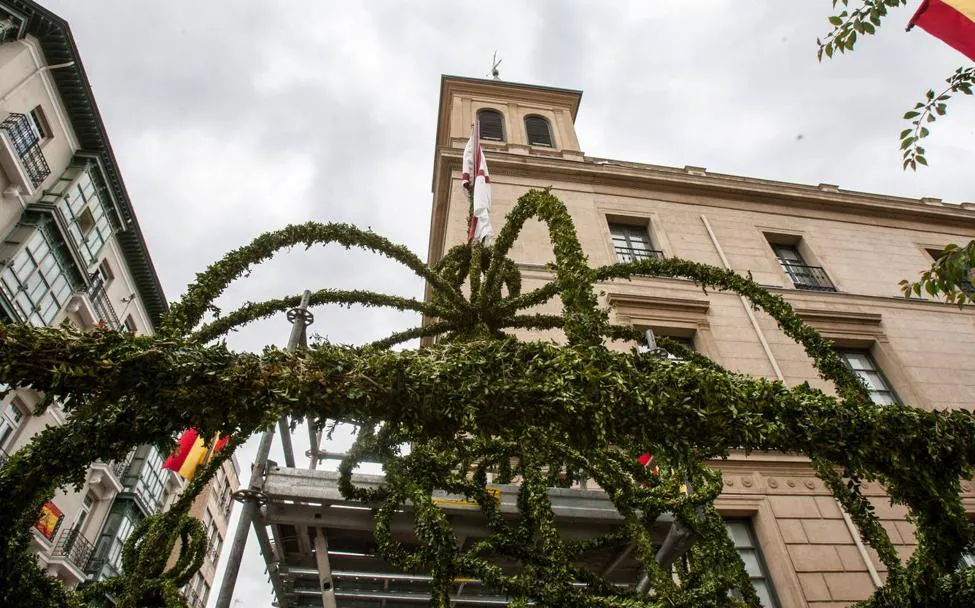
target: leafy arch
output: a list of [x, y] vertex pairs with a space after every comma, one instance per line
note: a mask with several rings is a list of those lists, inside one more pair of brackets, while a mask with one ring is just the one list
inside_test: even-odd
[[[733, 272], [674, 258], [589, 268], [565, 205], [550, 193], [532, 190], [519, 199], [493, 247], [456, 246], [432, 269], [407, 250], [371, 233], [348, 225], [307, 223], [264, 235], [207, 269], [172, 308], [157, 337], [131, 337], [103, 330], [82, 334], [71, 329], [0, 325], [0, 381], [41, 390], [50, 399], [66, 399], [71, 423], [42, 432], [0, 470], [0, 587], [7, 605], [78, 606], [93, 593], [110, 590], [122, 606], [183, 606], [175, 590], [199, 559], [198, 526], [185, 520], [189, 499], [145, 525], [126, 547], [126, 575], [78, 593], [64, 590], [43, 576], [27, 552], [28, 528], [42, 503], [60, 485], [80, 480], [92, 460], [117, 458], [139, 443], [165, 444], [186, 426], [243, 439], [284, 415], [353, 422], [363, 429], [342, 468], [341, 489], [346, 497], [378, 504], [375, 534], [381, 556], [403, 569], [431, 572], [435, 583], [434, 606], [448, 606], [447, 586], [457, 576], [474, 576], [517, 600], [545, 606], [724, 606], [758, 602], [713, 503], [721, 489], [721, 474], [708, 464], [735, 449], [803, 452], [888, 568], [887, 583], [863, 606], [969, 605], [975, 591], [975, 574], [953, 569], [962, 551], [975, 537], [960, 503], [960, 478], [971, 476], [975, 453], [975, 419], [965, 411], [928, 412], [907, 406], [876, 406], [822, 338], [803, 323], [785, 301]], [[364, 347], [321, 343], [294, 353], [269, 348], [260, 354], [230, 352], [218, 339], [232, 329], [296, 305], [297, 296], [250, 304], [204, 325], [203, 315], [229, 283], [283, 247], [331, 243], [370, 249], [406, 265], [430, 283], [433, 295], [427, 303], [365, 291], [320, 290], [311, 302], [389, 306], [423, 312], [431, 322]], [[838, 396], [730, 372], [699, 355], [679, 364], [646, 353], [610, 351], [605, 341], [641, 339], [631, 328], [612, 325], [593, 293], [597, 281], [622, 280], [634, 274], [690, 278], [705, 288], [737, 292], [774, 318], [785, 333], [804, 346], [820, 373], [836, 385]], [[586, 477], [605, 489], [625, 523], [613, 532], [574, 542], [560, 537], [546, 488]], [[556, 258], [552, 282], [523, 294], [517, 266], [506, 256], [526, 220], [533, 217], [546, 223]], [[859, 479], [878, 481], [911, 512], [921, 542], [912, 559], [903, 564], [859, 487]], [[575, 563], [589, 550], [633, 542], [653, 594], [617, 587]], [[479, 504], [493, 534], [461, 552], [448, 520], [430, 497], [436, 489], [462, 494]], [[672, 570], [657, 563], [649, 527], [666, 511], [697, 537], [688, 562]], [[518, 520], [503, 518], [488, 491], [489, 471], [500, 483], [520, 479]], [[419, 548], [408, 548], [391, 537], [390, 517], [408, 501], [412, 505]], [[386, 484], [375, 491], [355, 487], [350, 473], [365, 456], [379, 460], [386, 470]], [[569, 344], [520, 342], [504, 333], [511, 328], [560, 328]], [[669, 473], [654, 477], [636, 462], [635, 455], [650, 449]], [[389, 345], [422, 336], [438, 336], [436, 345], [418, 350], [389, 351]], [[164, 571], [157, 559], [176, 545], [183, 555], [173, 571]], [[562, 315], [533, 314], [530, 309], [559, 295]], [[507, 574], [498, 563], [501, 558], [519, 563], [518, 575]], [[408, 455], [396, 447], [406, 442], [415, 446]]]

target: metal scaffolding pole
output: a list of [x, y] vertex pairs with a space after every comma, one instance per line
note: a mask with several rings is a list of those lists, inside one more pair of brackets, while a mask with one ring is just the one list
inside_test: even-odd
[[[243, 507], [235, 532], [234, 540], [227, 555], [227, 565], [221, 585], [215, 608], [229, 608], [239, 572], [240, 566], [250, 527], [254, 527], [274, 591], [279, 603], [283, 602], [284, 595], [282, 585], [267, 532], [262, 523], [260, 509], [262, 502], [266, 502], [266, 497], [262, 490], [267, 467], [269, 453], [274, 434], [273, 423], [263, 431], [252, 470], [251, 478], [247, 490], [239, 492], [235, 497], [243, 501]], [[305, 290], [299, 307], [289, 311], [287, 316], [292, 325], [287, 349], [290, 353], [306, 341], [305, 328], [313, 322], [313, 316], [307, 309], [311, 291]], [[288, 429], [287, 421], [283, 419], [280, 422], [283, 437]], [[290, 444], [290, 435], [286, 444]]]

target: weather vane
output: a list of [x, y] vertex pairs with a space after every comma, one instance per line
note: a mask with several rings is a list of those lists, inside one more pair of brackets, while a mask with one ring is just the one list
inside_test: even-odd
[[499, 71], [499, 67], [502, 61], [502, 60], [497, 58], [497, 52], [495, 51], [492, 58], [492, 67], [488, 75], [492, 77], [496, 80], [500, 80]]

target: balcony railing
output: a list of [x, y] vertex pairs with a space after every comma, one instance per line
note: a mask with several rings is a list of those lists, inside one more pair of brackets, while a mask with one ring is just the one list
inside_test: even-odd
[[93, 549], [93, 545], [82, 535], [80, 530], [76, 529], [70, 529], [62, 532], [59, 536], [50, 556], [57, 558], [63, 558], [72, 564], [82, 572], [87, 571], [92, 553]]
[[114, 308], [112, 305], [105, 288], [104, 282], [100, 275], [96, 275], [88, 291], [88, 295], [98, 319], [102, 323], [108, 328], [117, 331], [121, 329], [121, 324]]
[[120, 461], [113, 461], [111, 464], [112, 469], [117, 479], [122, 480], [124, 476], [127, 471], [129, 464], [129, 459], [127, 458]]
[[5, 131], [21, 161], [25, 172], [33, 187], [37, 187], [50, 175], [51, 171], [41, 148], [39, 139], [36, 133], [30, 126], [30, 118], [24, 114], [10, 113], [6, 119], [0, 124], [0, 130]]
[[788, 274], [796, 289], [802, 290], [835, 292], [836, 288], [822, 267], [811, 266], [788, 260], [780, 260], [783, 270]]
[[616, 245], [615, 248], [619, 261], [625, 263], [632, 262], [636, 262], [648, 260], [659, 260], [664, 258], [663, 252], [659, 250], [649, 249], [638, 249]]

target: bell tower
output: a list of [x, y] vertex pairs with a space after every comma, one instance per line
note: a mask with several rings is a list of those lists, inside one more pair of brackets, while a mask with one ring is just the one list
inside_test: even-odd
[[428, 262], [435, 263], [449, 247], [462, 242], [467, 216], [468, 202], [459, 184], [463, 149], [470, 136], [473, 122], [479, 118], [481, 129], [481, 143], [494, 187], [493, 216], [497, 217], [496, 226], [507, 211], [505, 183], [517, 175], [532, 175], [531, 165], [537, 161], [550, 163], [581, 162], [585, 159], [576, 135], [574, 123], [582, 95], [581, 91], [515, 83], [494, 79], [475, 79], [446, 75], [442, 77], [433, 176], [433, 204]]

